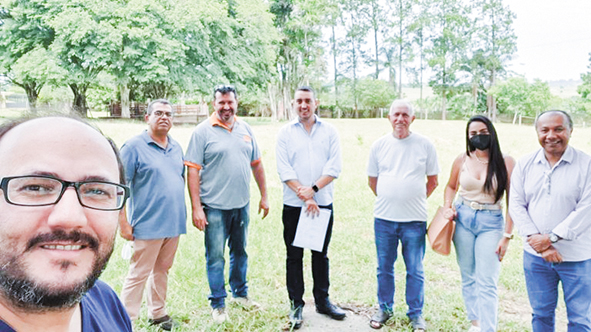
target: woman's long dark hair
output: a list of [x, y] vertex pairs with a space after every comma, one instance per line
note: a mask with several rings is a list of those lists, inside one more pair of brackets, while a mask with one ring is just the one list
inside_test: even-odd
[[[469, 157], [476, 149], [470, 142], [469, 137], [469, 127], [471, 123], [477, 121], [485, 124], [490, 134], [490, 140], [488, 148], [489, 152], [489, 160], [486, 179], [485, 181], [484, 188], [485, 192], [495, 195], [495, 202], [500, 200], [506, 190], [507, 184], [507, 171], [503, 155], [500, 148], [496, 131], [491, 121], [486, 117], [482, 115], [477, 115], [470, 118], [466, 127], [466, 153]], [[494, 185], [495, 179], [497, 185], [496, 192], [494, 186]]]

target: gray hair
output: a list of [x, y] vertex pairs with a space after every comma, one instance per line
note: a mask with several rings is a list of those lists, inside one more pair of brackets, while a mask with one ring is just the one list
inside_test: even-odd
[[151, 114], [155, 105], [159, 103], [160, 104], [166, 105], [170, 106], [171, 110], [173, 109], [172, 103], [166, 99], [157, 99], [152, 101], [151, 101], [148, 106], [146, 112], [149, 116]]
[[392, 104], [389, 111], [389, 115], [393, 114], [395, 109], [401, 107], [406, 107], [410, 116], [414, 116], [414, 110], [411, 103], [406, 100], [402, 99], [396, 99]]
[[573, 122], [571, 116], [566, 112], [562, 110], [549, 110], [541, 112], [535, 119], [534, 127], [537, 129], [538, 123], [539, 118], [543, 115], [548, 114], [558, 114], [562, 115], [565, 120], [564, 122], [568, 125], [569, 130], [573, 130]]

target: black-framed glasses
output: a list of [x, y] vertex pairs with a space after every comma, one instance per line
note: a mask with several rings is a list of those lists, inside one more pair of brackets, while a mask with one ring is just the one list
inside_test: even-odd
[[44, 206], [57, 204], [60, 200], [65, 192], [70, 187], [74, 187], [79, 201], [82, 206], [92, 209], [107, 211], [121, 210], [129, 196], [129, 187], [120, 184], [102, 181], [88, 181], [72, 182], [66, 181], [50, 176], [25, 175], [25, 176], [4, 177], [1, 181], [0, 186], [4, 194], [5, 199], [8, 203], [19, 206]]

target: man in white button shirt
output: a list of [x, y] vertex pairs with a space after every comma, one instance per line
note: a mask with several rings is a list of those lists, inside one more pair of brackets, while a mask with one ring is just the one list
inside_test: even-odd
[[512, 174], [509, 211], [524, 240], [524, 265], [526, 284], [530, 301], [533, 311], [532, 324], [534, 332], [554, 331], [559, 281], [562, 284], [569, 322], [567, 331], [591, 331], [591, 157], [583, 152], [573, 148], [568, 145], [573, 128], [572, 120], [568, 114], [562, 111], [548, 111], [540, 114], [536, 120], [536, 129], [542, 149], [524, 157], [517, 164]]
[[333, 181], [341, 172], [341, 157], [338, 133], [333, 126], [317, 117], [315, 113], [318, 103], [312, 88], [304, 86], [296, 90], [292, 106], [294, 112], [299, 117], [283, 127], [278, 135], [276, 153], [277, 169], [283, 185], [283, 213], [284, 237], [287, 253], [286, 274], [288, 294], [291, 302], [290, 323], [294, 330], [302, 326], [302, 316], [304, 287], [303, 268], [303, 249], [292, 245], [295, 235], [301, 210], [305, 208], [307, 212], [315, 215], [319, 213], [319, 208], [329, 209], [331, 213], [322, 251], [312, 251], [312, 273], [314, 281], [313, 291], [317, 312], [324, 314], [336, 320], [343, 320], [346, 316], [344, 311], [329, 301], [329, 263], [327, 251], [331, 236], [333, 221], [332, 207], [333, 197]]

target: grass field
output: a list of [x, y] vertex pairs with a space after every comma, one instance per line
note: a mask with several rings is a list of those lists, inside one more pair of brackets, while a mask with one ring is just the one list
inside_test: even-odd
[[[205, 268], [203, 234], [190, 224], [188, 235], [183, 236], [169, 279], [168, 312], [183, 323], [176, 331], [279, 331], [286, 326], [289, 305], [285, 283], [285, 252], [282, 236], [281, 212], [282, 202], [282, 187], [276, 171], [275, 158], [275, 140], [278, 130], [284, 123], [247, 119], [252, 125], [263, 155], [271, 208], [269, 216], [263, 221], [256, 213], [259, 195], [253, 180], [251, 188], [251, 221], [249, 231], [249, 296], [263, 305], [263, 310], [248, 312], [229, 306], [231, 321], [221, 326], [212, 324], [207, 298], [208, 290]], [[373, 195], [367, 185], [366, 168], [370, 145], [379, 137], [392, 131], [386, 119], [328, 120], [337, 127], [340, 134], [343, 159], [343, 170], [335, 186], [335, 223], [329, 254], [331, 261], [331, 300], [363, 313], [374, 311], [376, 303], [376, 259], [373, 229]], [[426, 283], [424, 315], [431, 331], [466, 331], [469, 326], [462, 301], [459, 270], [455, 261], [455, 252], [448, 257], [441, 256], [428, 249], [425, 258]], [[499, 331], [530, 331], [530, 309], [523, 279], [521, 239], [513, 240], [503, 264], [499, 286], [500, 300]], [[436, 146], [442, 171], [439, 177], [439, 186], [428, 201], [430, 217], [443, 200], [443, 192], [453, 159], [464, 150], [465, 121], [452, 121], [416, 120], [410, 129], [429, 137]], [[498, 124], [497, 129], [504, 152], [517, 158], [539, 148], [533, 127]], [[96, 125], [120, 145], [128, 139], [145, 129], [145, 123], [121, 120], [96, 120]], [[406, 306], [404, 299], [404, 265], [401, 259], [396, 262], [397, 287], [394, 323], [382, 331], [409, 331], [405, 318]], [[118, 238], [114, 254], [102, 278], [119, 292], [129, 264], [119, 254], [124, 240]], [[572, 145], [587, 152], [591, 151], [591, 128], [578, 128], [573, 132]], [[172, 128], [171, 135], [186, 149], [194, 125], [183, 125]], [[312, 302], [309, 252], [305, 256], [307, 292], [304, 299]], [[138, 326], [140, 330], [150, 331], [144, 307]], [[559, 331], [565, 331], [564, 305], [559, 308]], [[190, 216], [190, 206], [187, 194], [187, 206]]]

